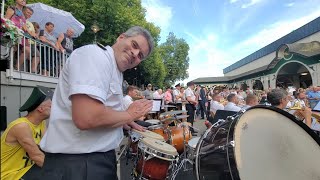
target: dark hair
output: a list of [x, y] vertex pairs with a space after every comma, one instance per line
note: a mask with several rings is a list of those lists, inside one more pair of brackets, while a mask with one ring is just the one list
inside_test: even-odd
[[233, 101], [231, 100], [237, 95], [232, 93], [227, 96], [227, 101], [229, 102]]
[[288, 94], [285, 90], [281, 89], [273, 89], [267, 94], [267, 98], [268, 102], [270, 102], [272, 106], [276, 106], [280, 105], [281, 101], [281, 99], [285, 98]]
[[45, 25], [45, 26], [49, 26], [50, 25], [54, 26], [55, 25], [51, 22], [47, 22]]
[[32, 23], [34, 27], [35, 28], [40, 29], [40, 25], [36, 22], [32, 22]]
[[187, 83], [187, 86], [191, 86], [195, 84], [193, 81], [191, 81]]
[[25, 6], [25, 8], [24, 6], [22, 10], [24, 11], [28, 9], [29, 10], [33, 13], [34, 13], [34, 11], [31, 7]]

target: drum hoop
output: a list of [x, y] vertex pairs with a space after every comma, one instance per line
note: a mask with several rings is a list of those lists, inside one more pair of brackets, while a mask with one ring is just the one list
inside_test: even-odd
[[[246, 111], [249, 111], [253, 109], [263, 108], [264, 109], [268, 109], [276, 112], [281, 114], [290, 119], [307, 132], [318, 144], [320, 147], [320, 139], [318, 135], [310, 128], [304, 123], [301, 121], [296, 120], [295, 116], [281, 109], [272, 106], [260, 105], [256, 105], [258, 106], [254, 106], [247, 109]], [[241, 118], [241, 117], [242, 116], [238, 117]]]
[[[257, 105], [249, 108], [243, 113], [239, 114], [239, 117], [236, 118], [237, 120], [230, 123], [230, 125], [228, 129], [227, 139], [229, 139], [230, 135], [231, 128], [235, 129], [235, 128], [239, 122], [239, 120], [243, 114], [245, 114], [245, 112], [250, 111], [254, 109], [267, 109], [273, 111], [282, 115], [286, 117], [299, 126], [313, 138], [313, 140], [317, 142], [320, 147], [320, 139], [306, 124], [301, 121], [296, 120], [295, 116], [283, 110], [273, 106], [261, 105]], [[239, 177], [240, 173], [238, 167], [237, 166], [236, 171], [233, 172], [236, 173]], [[229, 170], [231, 170], [230, 164], [230, 160], [231, 159], [227, 158]], [[226, 151], [228, 158], [229, 156], [229, 148], [228, 147]], [[235, 156], [233, 160], [236, 165], [237, 163], [235, 162], [237, 158]], [[230, 175], [232, 178], [233, 180], [233, 175], [235, 175], [231, 172], [230, 171]], [[231, 150], [235, 152], [235, 145]], [[228, 140], [228, 144], [230, 143]], [[234, 136], [233, 139], [235, 139]]]
[[196, 179], [199, 180], [200, 180], [199, 178], [199, 174], [200, 170], [198, 164], [199, 164], [199, 160], [198, 156], [199, 154], [200, 148], [203, 142], [204, 136], [205, 135], [207, 136], [209, 132], [210, 132], [213, 127], [212, 125], [210, 128], [208, 128], [200, 138], [195, 149], [194, 160], [195, 158], [194, 172], [196, 176]]
[[163, 125], [161, 124], [157, 124], [159, 125], [153, 125], [148, 127], [149, 130], [154, 130], [163, 128]]
[[146, 145], [142, 142], [140, 141], [138, 144], [139, 149], [140, 149], [148, 154], [153, 156], [154, 157], [164, 160], [169, 161], [173, 161], [177, 160], [178, 156], [176, 155], [169, 154], [162, 152], [160, 152], [160, 151]]

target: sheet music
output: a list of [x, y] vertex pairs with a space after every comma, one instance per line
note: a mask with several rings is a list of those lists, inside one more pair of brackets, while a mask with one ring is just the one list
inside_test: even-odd
[[314, 106], [313, 111], [319, 111], [320, 113], [320, 100], [315, 107]]
[[153, 106], [151, 111], [157, 112], [160, 111], [161, 105], [161, 101], [153, 100]]

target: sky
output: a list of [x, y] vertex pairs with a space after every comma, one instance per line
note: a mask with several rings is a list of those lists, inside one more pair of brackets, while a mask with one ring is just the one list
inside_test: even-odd
[[179, 82], [185, 83], [200, 77], [206, 77], [223, 76], [223, 69], [269, 44], [320, 16], [320, 0], [142, 0], [142, 5], [146, 10], [146, 17], [147, 21], [152, 22], [161, 28], [161, 38], [160, 43], [165, 42], [167, 36], [171, 31], [179, 38], [185, 39], [190, 46], [189, 55], [190, 60], [188, 72], [189, 78]]

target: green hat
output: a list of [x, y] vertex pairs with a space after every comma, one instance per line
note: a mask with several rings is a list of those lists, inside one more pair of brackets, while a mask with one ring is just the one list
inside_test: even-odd
[[30, 96], [27, 100], [22, 107], [20, 107], [19, 111], [21, 112], [26, 111], [30, 112], [37, 108], [39, 105], [47, 99], [52, 99], [53, 93], [53, 91], [49, 88], [41, 86], [38, 86], [34, 88]]

